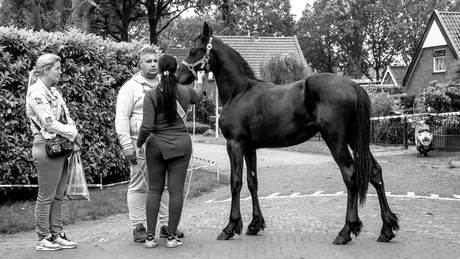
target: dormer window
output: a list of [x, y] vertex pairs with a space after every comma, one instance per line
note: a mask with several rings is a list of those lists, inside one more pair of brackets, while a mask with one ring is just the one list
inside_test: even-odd
[[433, 71], [434, 73], [445, 72], [446, 70], [446, 65], [445, 61], [446, 51], [445, 49], [437, 49], [433, 51]]

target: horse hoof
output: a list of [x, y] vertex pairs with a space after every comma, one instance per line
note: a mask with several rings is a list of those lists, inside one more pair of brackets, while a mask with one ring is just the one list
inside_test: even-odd
[[248, 228], [246, 234], [247, 235], [257, 235], [259, 231], [255, 229], [251, 228]]
[[223, 231], [217, 238], [217, 240], [227, 240], [233, 237], [233, 235], [229, 235]]
[[352, 240], [351, 238], [345, 238], [339, 235], [338, 235], [334, 241], [333, 242], [334, 245], [344, 245], [348, 243], [348, 242]]
[[390, 236], [390, 237], [384, 234], [380, 234], [380, 235], [377, 240], [377, 242], [388, 242], [394, 238], [394, 235]]

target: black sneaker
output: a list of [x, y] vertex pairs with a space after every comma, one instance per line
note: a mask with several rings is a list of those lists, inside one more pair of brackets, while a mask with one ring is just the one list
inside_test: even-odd
[[147, 234], [146, 229], [142, 223], [138, 223], [133, 230], [133, 236], [134, 242], [145, 242], [146, 238], [147, 238]]
[[[167, 238], [169, 235], [169, 227], [166, 225], [165, 225], [161, 227], [160, 232], [160, 238]], [[176, 233], [177, 237], [180, 238], [184, 238], [185, 236], [183, 232], [178, 229], [177, 228]]]
[[182, 245], [182, 241], [179, 239], [177, 235], [174, 235], [170, 233], [168, 236], [167, 241], [166, 247], [169, 248], [175, 248], [181, 245]]

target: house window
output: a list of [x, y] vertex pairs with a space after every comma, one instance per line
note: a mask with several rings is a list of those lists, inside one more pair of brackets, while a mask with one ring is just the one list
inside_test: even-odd
[[445, 61], [447, 60], [445, 58], [446, 50], [444, 49], [433, 50], [433, 57], [434, 63], [433, 72], [445, 72], [446, 70], [446, 65]]

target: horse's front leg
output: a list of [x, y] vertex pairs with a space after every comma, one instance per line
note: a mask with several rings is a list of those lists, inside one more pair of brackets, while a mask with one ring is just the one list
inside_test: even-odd
[[230, 160], [230, 185], [232, 197], [231, 206], [231, 210], [228, 225], [224, 229], [217, 239], [220, 240], [225, 240], [229, 239], [233, 237], [235, 233], [240, 235], [243, 225], [240, 210], [240, 194], [242, 186], [242, 180], [243, 158], [243, 149], [241, 143], [231, 140], [227, 140], [227, 150]]
[[246, 234], [249, 235], [257, 235], [261, 228], [263, 231], [265, 227], [265, 222], [259, 205], [258, 194], [257, 164], [257, 158], [255, 149], [251, 149], [249, 150], [245, 150], [244, 154], [247, 167], [247, 179], [248, 187], [250, 191], [252, 200], [253, 210], [253, 217], [252, 221], [249, 225]]

